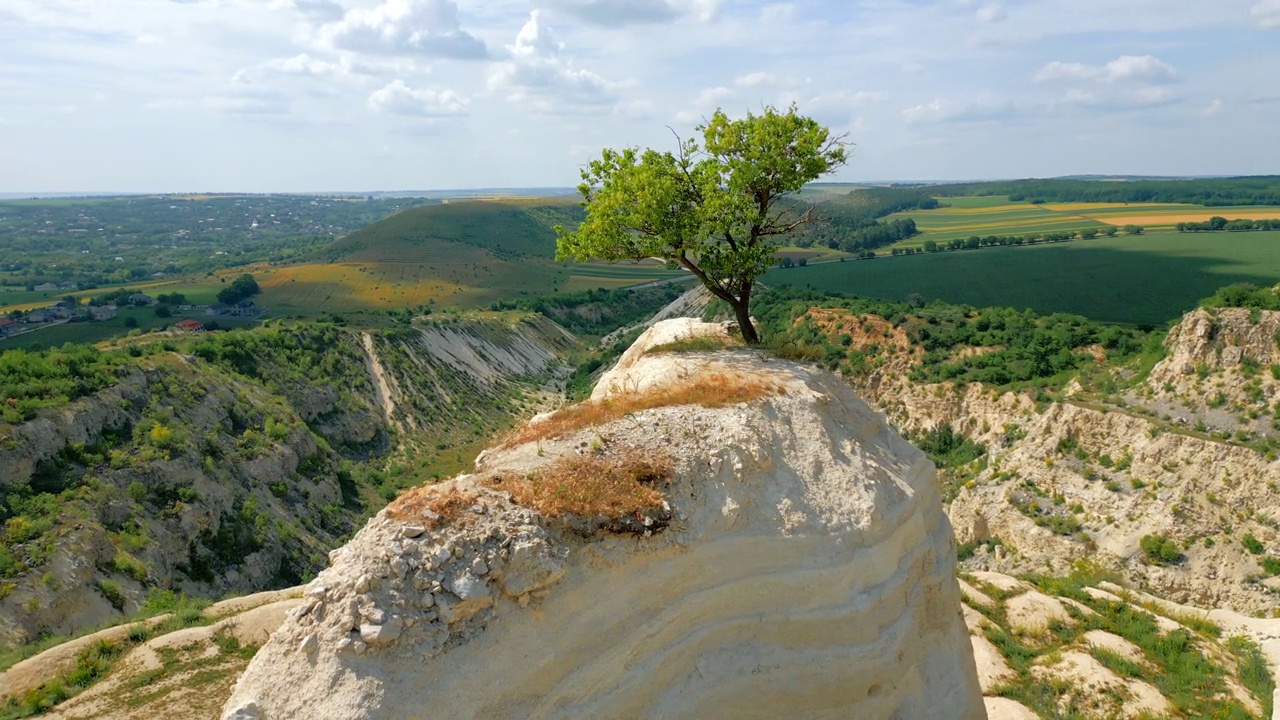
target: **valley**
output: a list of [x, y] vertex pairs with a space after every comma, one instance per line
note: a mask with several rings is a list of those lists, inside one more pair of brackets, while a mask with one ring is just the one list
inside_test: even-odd
[[[307, 262], [251, 265], [218, 271], [203, 281], [176, 279], [146, 288], [204, 303], [246, 271], [257, 280], [268, 316], [212, 332], [182, 334], [151, 325], [89, 345], [0, 354], [0, 387], [8, 401], [0, 431], [0, 492], [5, 542], [0, 559], [0, 638], [25, 694], [8, 696], [8, 717], [106, 707], [110, 688], [156, 683], [138, 707], [195, 707], [180, 678], [206, 677], [221, 703], [272, 632], [367, 520], [507, 451], [512, 429], [539, 413], [588, 396], [653, 314], [728, 319], [727, 307], [684, 282], [629, 289], [680, 275], [659, 265], [553, 264], [551, 225], [573, 209], [526, 201], [423, 206], [335, 241]], [[1103, 718], [1117, 708], [1079, 691], [1085, 682], [1102, 682], [1118, 704], [1140, 697], [1165, 717], [1269, 717], [1280, 630], [1268, 623], [1280, 603], [1280, 520], [1270, 513], [1277, 474], [1280, 298], [1270, 287], [1280, 276], [1273, 232], [1181, 232], [1152, 229], [1139, 234], [895, 255], [869, 260], [828, 246], [829, 261], [771, 270], [753, 309], [765, 341], [749, 354], [837, 377], [937, 464], [939, 498], [953, 532], [969, 634], [988, 711], [1010, 701], [1040, 717]], [[250, 603], [229, 614], [214, 601], [265, 592], [258, 633], [227, 634]], [[702, 363], [735, 344], [679, 338], [653, 351]], [[936, 197], [952, 207], [908, 212], [978, 216], [1008, 199]], [[160, 623], [157, 630], [117, 630], [105, 646], [61, 645], [63, 640], [127, 622]], [[188, 632], [201, 638], [151, 671], [141, 658]], [[1193, 672], [1211, 690], [1184, 696], [1161, 675]], [[1021, 619], [1018, 596], [1058, 609], [1047, 621]], [[612, 435], [597, 433], [579, 452], [608, 452]], [[915, 244], [949, 231], [920, 222]], [[622, 424], [661, 411], [638, 405]], [[1151, 597], [1183, 608], [1153, 613]], [[1181, 651], [1162, 644], [1186, 632]]]

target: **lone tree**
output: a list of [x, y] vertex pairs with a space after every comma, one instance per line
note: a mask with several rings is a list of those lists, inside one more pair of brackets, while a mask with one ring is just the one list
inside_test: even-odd
[[698, 129], [704, 141], [679, 140], [676, 154], [648, 149], [605, 150], [582, 171], [581, 192], [588, 215], [572, 233], [558, 226], [557, 258], [584, 261], [659, 258], [688, 269], [712, 294], [731, 305], [747, 343], [760, 342], [748, 310], [755, 280], [773, 264], [777, 238], [814, 219], [813, 208], [784, 200], [807, 184], [846, 164], [846, 142], [812, 119], [798, 114], [793, 104], [785, 113], [766, 106], [762, 114], [731, 121], [720, 109]]

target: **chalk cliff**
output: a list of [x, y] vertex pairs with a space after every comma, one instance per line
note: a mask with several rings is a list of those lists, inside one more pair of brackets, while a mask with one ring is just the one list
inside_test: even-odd
[[476, 473], [408, 493], [371, 520], [308, 587], [305, 598], [244, 672], [223, 712], [226, 718], [626, 717], [985, 718], [978, 678], [960, 607], [952, 537], [929, 462], [833, 375], [742, 348], [681, 352], [680, 339], [724, 333], [723, 327], [679, 318], [653, 326], [601, 381], [594, 399], [525, 427], [481, 457]]

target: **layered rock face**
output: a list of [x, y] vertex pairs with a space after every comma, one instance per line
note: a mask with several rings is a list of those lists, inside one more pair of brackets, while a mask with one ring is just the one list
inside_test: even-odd
[[[488, 718], [985, 718], [973, 657], [961, 615], [950, 527], [942, 511], [931, 464], [833, 376], [740, 348], [711, 352], [651, 352], [653, 348], [688, 336], [723, 333], [722, 327], [674, 319], [655, 325], [599, 384], [595, 425], [557, 423], [553, 416], [482, 456], [477, 473], [408, 494], [370, 521], [308, 588], [307, 598], [255, 657], [224, 710], [227, 718], [483, 717]], [[513, 501], [512, 481], [554, 482], [556, 468], [575, 461], [608, 463], [623, 457], [651, 459], [672, 469], [660, 503], [622, 518], [536, 511]], [[733, 386], [759, 389], [753, 399], [719, 404], [710, 398]], [[542, 497], [567, 502], [577, 487], [568, 481]]]

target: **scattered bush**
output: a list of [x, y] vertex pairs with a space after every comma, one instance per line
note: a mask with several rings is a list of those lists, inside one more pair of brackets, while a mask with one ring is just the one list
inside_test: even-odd
[[1174, 564], [1182, 559], [1182, 553], [1176, 543], [1160, 535], [1146, 535], [1141, 538], [1140, 547], [1149, 561], [1158, 564]]

